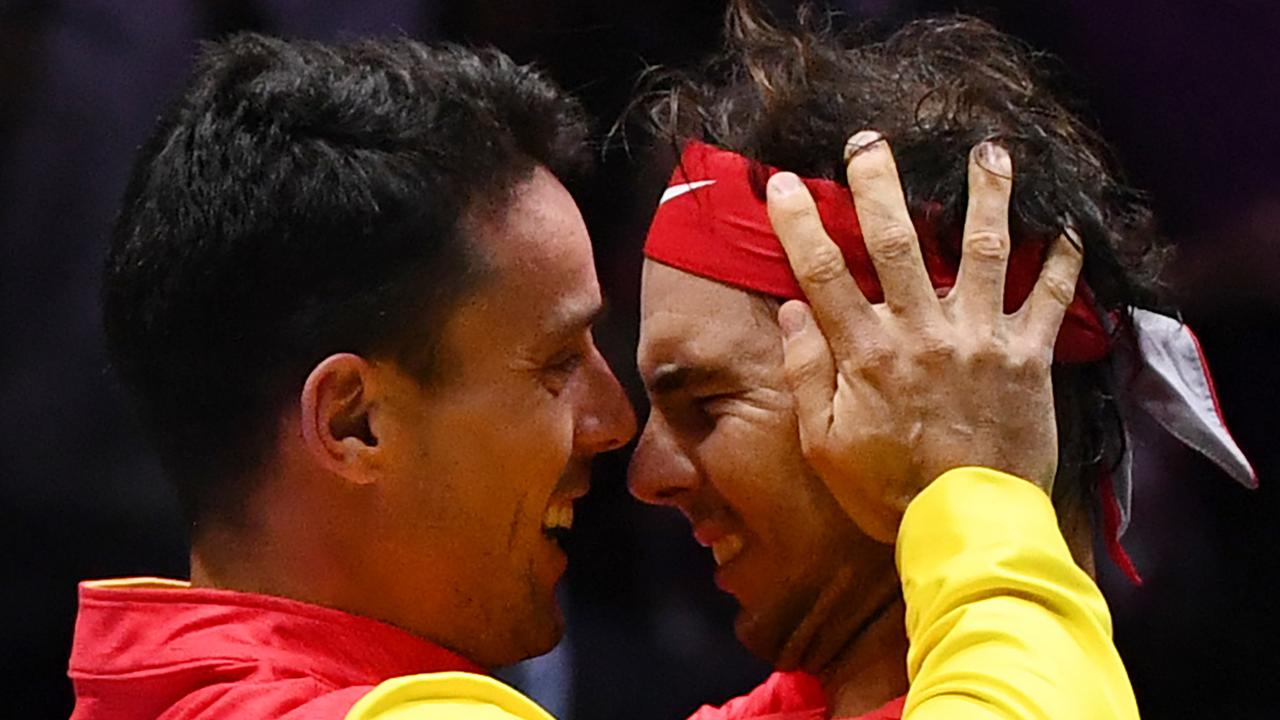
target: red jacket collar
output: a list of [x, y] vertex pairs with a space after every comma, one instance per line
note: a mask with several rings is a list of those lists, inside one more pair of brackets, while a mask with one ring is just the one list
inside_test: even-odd
[[401, 675], [452, 670], [483, 673], [483, 668], [446, 649], [388, 624], [327, 608], [278, 597], [221, 590], [192, 588], [178, 581], [142, 578], [133, 580], [88, 582], [80, 584], [80, 603], [69, 669], [72, 679], [165, 672], [211, 660], [221, 662], [238, 658], [285, 672], [312, 677], [336, 686], [371, 685]]

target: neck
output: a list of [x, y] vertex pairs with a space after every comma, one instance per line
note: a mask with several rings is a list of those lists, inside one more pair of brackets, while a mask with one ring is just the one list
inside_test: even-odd
[[800, 669], [818, 677], [823, 687], [832, 717], [857, 716], [873, 710], [904, 694], [908, 686], [905, 660], [908, 646], [904, 624], [904, 606], [891, 554], [887, 554], [876, 566], [862, 565], [857, 574], [849, 567], [842, 568], [826, 587], [787, 641], [774, 663], [779, 670]]
[[[802, 667], [819, 678], [826, 696], [829, 717], [856, 717], [871, 712], [906, 693], [909, 687], [905, 661], [909, 646], [905, 628], [905, 607], [897, 577], [894, 573], [892, 586], [879, 588], [878, 595], [863, 587], [858, 590], [877, 599], [875, 603], [860, 602], [861, 610], [842, 621], [836, 619], [835, 608], [853, 605], [839, 605], [834, 598], [849, 599], [850, 579], [844, 575], [833, 586], [832, 592], [824, 593], [801, 627], [808, 628], [805, 653], [796, 653], [793, 647], [801, 645], [792, 639], [785, 652], [804, 657], [789, 667]], [[1081, 504], [1066, 503], [1059, 510], [1059, 524], [1074, 559], [1090, 576], [1096, 577], [1092, 545], [1093, 531], [1088, 510]]]
[[829, 717], [855, 717], [868, 713], [905, 694], [909, 686], [906, 671], [906, 658], [908, 646], [904, 624], [904, 604], [901, 596], [895, 593], [818, 675], [827, 699]]
[[191, 586], [231, 590], [283, 597], [339, 609], [348, 609], [338, 586], [330, 587], [329, 579], [342, 577], [331, 557], [325, 557], [320, 544], [307, 549], [305, 544], [262, 527], [243, 528], [211, 527], [202, 530], [193, 540], [190, 558]]
[[193, 533], [190, 559], [192, 585], [283, 597], [351, 612], [355, 609], [349, 596], [353, 567], [340, 525], [326, 507], [331, 504], [299, 490], [298, 486], [279, 475], [255, 483], [254, 495], [244, 506], [244, 512], [234, 523], [214, 520], [199, 524]]

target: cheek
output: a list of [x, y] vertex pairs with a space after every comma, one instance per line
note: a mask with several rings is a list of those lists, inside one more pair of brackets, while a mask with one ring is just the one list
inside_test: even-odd
[[[399, 515], [416, 516], [418, 523], [482, 538], [491, 533], [501, 537], [504, 545], [514, 527], [528, 525], [533, 517], [539, 525], [547, 499], [565, 469], [572, 444], [572, 417], [528, 392], [521, 403], [476, 400], [450, 408], [440, 408], [414, 428], [413, 436], [394, 450], [397, 479], [394, 500]], [[502, 400], [517, 393], [509, 392]]]
[[537, 475], [529, 480], [534, 483], [550, 472], [558, 478], [564, 471], [574, 444], [574, 416], [571, 404], [562, 398], [548, 397], [538, 399], [512, 409], [510, 422], [495, 440], [510, 448], [502, 452], [516, 466], [516, 472], [522, 467], [527, 475]]
[[573, 440], [573, 406], [566, 395], [552, 396], [535, 381], [530, 379], [509, 384], [504, 388], [495, 388], [482, 406], [471, 408], [462, 420], [471, 438], [461, 438], [483, 463], [498, 466], [513, 479], [545, 470], [546, 466], [567, 455]]
[[811, 472], [803, 457], [798, 436], [792, 423], [777, 418], [769, 422], [749, 422], [735, 418], [722, 420], [701, 446], [702, 460], [708, 476], [719, 493], [770, 555], [782, 563], [795, 564], [794, 570], [843, 543], [853, 526], [819, 478]]
[[492, 481], [480, 502], [486, 502], [492, 514], [501, 519], [504, 537], [517, 544], [528, 542], [540, 543], [542, 539], [542, 517], [550, 497], [559, 484], [570, 463], [573, 447], [573, 416], [562, 403], [539, 400], [526, 403], [522, 410], [512, 409], [504, 422], [490, 424], [482, 430], [486, 437], [483, 445], [473, 448], [490, 467], [489, 475]]
[[808, 495], [803, 489], [807, 476], [797, 436], [786, 423], [746, 421], [739, 418], [722, 418], [701, 445], [701, 455], [708, 477], [753, 533], [767, 535], [775, 534], [774, 527], [783, 523], [785, 518], [798, 512], [809, 514], [806, 499]]

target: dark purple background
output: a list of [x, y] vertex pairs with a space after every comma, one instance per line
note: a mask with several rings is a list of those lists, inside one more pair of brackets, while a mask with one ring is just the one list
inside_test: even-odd
[[[133, 153], [189, 68], [198, 40], [245, 28], [290, 36], [321, 38], [385, 32], [496, 45], [521, 60], [535, 60], [585, 100], [605, 128], [615, 118], [645, 63], [684, 63], [715, 46], [720, 3], [664, 0], [624, 4], [577, 0], [430, 2], [374, 0], [313, 3], [300, 0], [0, 0], [0, 316], [3, 320], [0, 433], [0, 618], [0, 715], [26, 718], [67, 717], [72, 703], [64, 672], [79, 579], [127, 574], [183, 575], [186, 551], [174, 504], [105, 367], [96, 301], [104, 239]], [[1274, 484], [1280, 447], [1271, 425], [1277, 404], [1280, 246], [1280, 10], [1270, 0], [966, 2], [845, 0], [852, 17], [890, 21], [953, 8], [974, 12], [1063, 59], [1080, 94], [1138, 186], [1148, 190], [1180, 252], [1174, 273], [1186, 317], [1199, 332], [1216, 373], [1224, 412], [1261, 474], [1262, 490], [1249, 494], [1156, 433], [1141, 433], [1135, 525], [1126, 542], [1148, 581], [1141, 589], [1128, 586], [1104, 563], [1102, 581], [1113, 603], [1117, 630], [1146, 718], [1276, 718], [1280, 704], [1280, 622], [1273, 607], [1280, 581], [1280, 506]], [[671, 718], [743, 690], [764, 671], [731, 640], [731, 604], [710, 585], [710, 559], [692, 543], [682, 519], [632, 503], [623, 487], [624, 456], [604, 461], [594, 491], [581, 506], [566, 589], [572, 632], [572, 715], [577, 718]], [[632, 390], [639, 241], [667, 170], [614, 151], [582, 201], [615, 312], [601, 334], [601, 343]]]

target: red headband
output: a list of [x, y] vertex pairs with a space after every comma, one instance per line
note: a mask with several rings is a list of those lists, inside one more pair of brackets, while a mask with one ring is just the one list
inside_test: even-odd
[[[646, 257], [708, 279], [786, 299], [804, 299], [768, 218], [765, 201], [752, 189], [751, 177], [766, 178], [778, 170], [696, 141], [687, 145], [652, 221], [645, 247]], [[1247, 487], [1257, 487], [1257, 476], [1225, 426], [1198, 343], [1180, 320], [1132, 307], [1114, 318], [1129, 330], [1115, 346], [1116, 355], [1111, 372], [1126, 417], [1141, 409], [1184, 443], [1203, 454]], [[803, 179], [815, 201], [825, 229], [839, 247], [850, 270], [868, 300], [879, 303], [884, 297], [873, 265], [868, 257], [849, 190], [831, 180]], [[1095, 362], [1106, 358], [1113, 348], [1088, 288], [1081, 279], [1055, 345], [1055, 361], [1067, 363]], [[1141, 580], [1119, 541], [1130, 516], [1132, 442], [1128, 442], [1120, 465], [1099, 478], [1107, 546], [1117, 565], [1137, 583]], [[960, 254], [960, 230], [941, 236], [927, 214], [914, 220], [928, 274], [935, 289], [954, 287]], [[1004, 309], [1008, 313], [1021, 306], [1039, 277], [1048, 244], [1043, 239], [1022, 238], [1013, 246], [1006, 278]]]
[[[765, 179], [779, 170], [754, 163], [743, 156], [695, 141], [688, 143], [652, 221], [644, 248], [646, 257], [699, 276], [784, 299], [804, 299], [767, 215], [766, 204], [753, 190], [750, 180], [752, 168]], [[827, 232], [842, 251], [846, 264], [869, 302], [882, 302], [882, 290], [864, 243], [849, 189], [831, 180], [802, 179], [814, 199]], [[1069, 306], [1055, 349], [1055, 360], [1069, 364], [1102, 360], [1111, 348], [1110, 338], [1097, 317], [1088, 287], [1080, 281], [1074, 302]], [[1013, 245], [1007, 273], [1004, 303], [1006, 313], [1021, 307], [1039, 277], [1048, 244], [1040, 239], [1026, 239]], [[914, 221], [929, 277], [935, 288], [944, 289], [954, 286], [958, 269], [959, 233], [940, 239], [927, 219]]]

